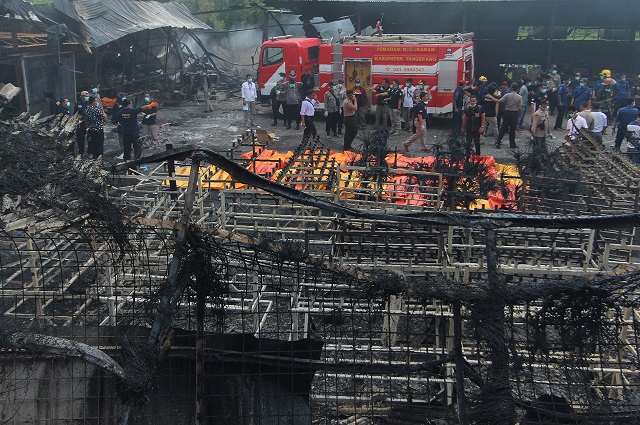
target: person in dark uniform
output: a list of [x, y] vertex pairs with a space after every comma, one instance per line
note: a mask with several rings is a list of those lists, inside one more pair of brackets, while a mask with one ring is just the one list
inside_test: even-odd
[[71, 105], [71, 104], [68, 99], [69, 98], [61, 98], [58, 103], [59, 103], [58, 112], [60, 114], [67, 115], [71, 115], [70, 109]]
[[76, 128], [76, 136], [77, 152], [79, 155], [83, 155], [85, 150], [85, 144], [87, 133], [86, 114], [89, 102], [89, 93], [86, 91], [82, 91], [78, 97], [77, 101], [74, 107], [74, 114], [78, 113], [79, 119], [78, 124]]
[[55, 100], [54, 98], [54, 94], [51, 92], [46, 92], [45, 95], [46, 100], [48, 103], [49, 107], [50, 115], [57, 115], [59, 112], [59, 101]]
[[477, 97], [471, 94], [469, 105], [464, 111], [461, 126], [461, 134], [466, 136], [466, 154], [470, 156], [472, 147], [472, 141], [475, 146], [475, 154], [480, 156], [480, 140], [481, 136], [484, 132], [485, 120], [485, 112], [483, 107], [477, 103]]
[[142, 142], [140, 138], [140, 131], [137, 119], [137, 115], [141, 113], [146, 109], [150, 109], [148, 105], [146, 105], [141, 108], [131, 108], [131, 100], [125, 98], [122, 102], [122, 108], [118, 111], [117, 120], [122, 128], [124, 151], [124, 160], [127, 161], [131, 159], [131, 149], [133, 145], [135, 159], [139, 159], [141, 157], [142, 149]]

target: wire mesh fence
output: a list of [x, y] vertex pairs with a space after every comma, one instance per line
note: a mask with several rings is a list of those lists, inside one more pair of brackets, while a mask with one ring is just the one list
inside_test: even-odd
[[[242, 423], [387, 424], [638, 423], [638, 274], [634, 228], [638, 199], [627, 195], [611, 212], [630, 214], [613, 217], [592, 213], [585, 217], [511, 213], [527, 204], [542, 209], [605, 207], [602, 190], [631, 195], [638, 187], [581, 177], [584, 188], [563, 200], [541, 182], [526, 197], [507, 197], [503, 211], [482, 214], [446, 209], [448, 175], [430, 170], [407, 170], [408, 175], [423, 176], [421, 193], [406, 185], [382, 183], [376, 173], [363, 175], [355, 164], [333, 172], [325, 156], [300, 149], [301, 161], [290, 160], [277, 188], [253, 177], [239, 183], [226, 179], [221, 191], [210, 190], [220, 177], [203, 166], [208, 161], [224, 162], [205, 152], [170, 152], [171, 160], [159, 159], [147, 175], [131, 169], [127, 174], [89, 174], [92, 182], [102, 176], [104, 184], [89, 187], [84, 180], [51, 180], [60, 167], [73, 169], [73, 162], [56, 163], [38, 178], [69, 189], [55, 202], [34, 197], [18, 202], [19, 192], [4, 197], [3, 211], [33, 210], [33, 214], [4, 215], [0, 241], [0, 295], [2, 314], [0, 337], [0, 419], [5, 423]], [[422, 196], [422, 205], [408, 202], [405, 210], [389, 200], [410, 192]], [[90, 187], [100, 196], [84, 199], [81, 189]], [[314, 198], [306, 198], [294, 189], [304, 185]], [[576, 168], [579, 154], [566, 153]], [[255, 158], [242, 165], [258, 170]], [[89, 213], [77, 204], [95, 203]], [[617, 168], [633, 174], [634, 168]]]

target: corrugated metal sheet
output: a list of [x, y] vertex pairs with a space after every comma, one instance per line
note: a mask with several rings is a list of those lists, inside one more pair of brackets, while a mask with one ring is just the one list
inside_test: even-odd
[[33, 5], [20, 0], [3, 0], [2, 6], [17, 12], [24, 18], [35, 15], [42, 21], [65, 21], [69, 27], [69, 20], [77, 22], [77, 29], [90, 47], [99, 47], [116, 40], [126, 35], [146, 30], [167, 27], [193, 29], [211, 29], [208, 25], [194, 17], [184, 5], [175, 2], [163, 3], [152, 1], [118, 0], [75, 0], [71, 2], [67, 0], [55, 0], [53, 4], [39, 5]]

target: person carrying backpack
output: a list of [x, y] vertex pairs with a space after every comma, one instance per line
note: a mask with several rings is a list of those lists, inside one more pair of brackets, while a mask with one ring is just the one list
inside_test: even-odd
[[426, 132], [427, 116], [426, 103], [428, 98], [426, 92], [420, 92], [420, 101], [414, 106], [414, 114], [416, 117], [416, 133], [411, 136], [408, 140], [402, 143], [405, 152], [408, 152], [409, 148], [416, 140], [420, 140], [422, 147], [422, 152], [427, 152], [431, 151], [427, 148], [426, 141]]

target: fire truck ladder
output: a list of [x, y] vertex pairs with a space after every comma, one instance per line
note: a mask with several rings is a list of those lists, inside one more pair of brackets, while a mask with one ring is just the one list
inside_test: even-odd
[[332, 66], [331, 70], [332, 74], [332, 78], [336, 80], [342, 78], [343, 74], [343, 65], [342, 44], [334, 44], [332, 54]]

